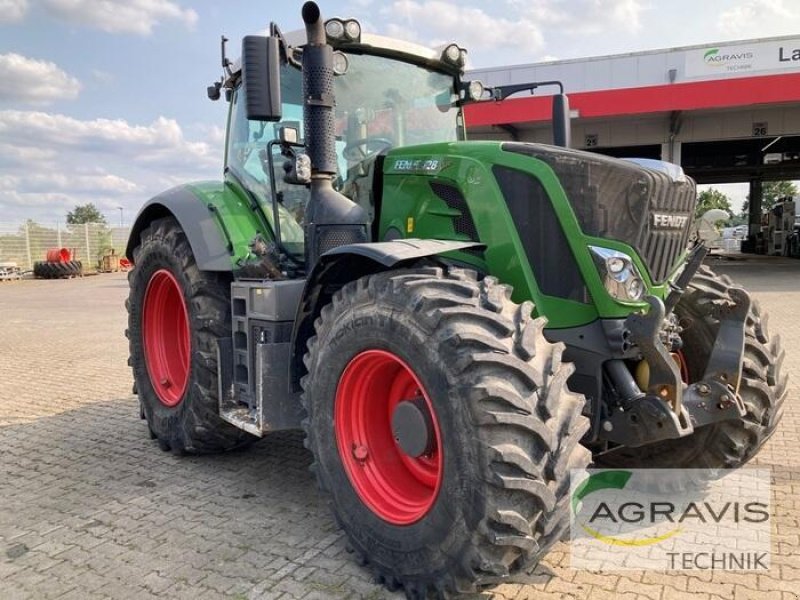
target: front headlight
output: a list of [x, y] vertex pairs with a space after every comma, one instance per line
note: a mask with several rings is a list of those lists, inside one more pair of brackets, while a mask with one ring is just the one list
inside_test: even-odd
[[605, 287], [611, 296], [618, 300], [625, 301], [640, 301], [644, 294], [645, 288], [643, 279], [631, 257], [622, 252], [602, 247], [590, 246], [590, 251], [603, 281]]

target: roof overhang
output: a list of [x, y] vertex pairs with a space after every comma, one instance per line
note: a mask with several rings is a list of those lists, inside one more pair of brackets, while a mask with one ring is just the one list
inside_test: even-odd
[[[668, 84], [664, 85], [573, 93], [569, 95], [571, 111], [580, 119], [609, 118], [670, 112], [745, 107], [800, 102], [800, 73]], [[495, 102], [489, 101], [472, 104], [465, 107], [465, 122], [470, 128], [543, 122], [551, 120], [551, 96], [536, 96]]]

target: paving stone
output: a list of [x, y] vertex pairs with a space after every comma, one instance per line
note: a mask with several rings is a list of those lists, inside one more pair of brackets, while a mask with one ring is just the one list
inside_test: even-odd
[[[25, 281], [0, 287], [0, 552], [0, 600], [76, 599], [192, 599], [214, 598], [290, 600], [333, 598], [403, 599], [372, 582], [372, 575], [354, 563], [307, 468], [311, 461], [299, 434], [275, 434], [245, 452], [226, 455], [181, 458], [159, 451], [140, 418], [127, 361], [124, 301], [128, 289], [123, 273], [61, 281]], [[618, 598], [648, 600], [716, 600], [720, 598], [797, 600], [800, 587], [800, 375], [800, 261], [769, 270], [756, 263], [725, 264], [719, 268], [747, 286], [770, 314], [770, 331], [781, 333], [787, 353], [785, 367], [792, 376], [783, 424], [753, 463], [772, 470], [774, 499], [772, 569], [768, 572], [579, 572], [569, 569], [569, 545], [559, 543], [532, 574], [469, 597], [526, 600]]]

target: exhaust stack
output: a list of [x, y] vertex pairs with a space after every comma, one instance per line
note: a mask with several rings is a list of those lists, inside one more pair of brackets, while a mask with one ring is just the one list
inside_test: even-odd
[[307, 41], [302, 56], [305, 144], [311, 163], [310, 199], [306, 214], [306, 265], [309, 270], [316, 264], [322, 254], [338, 246], [367, 241], [366, 213], [362, 208], [332, 188], [332, 181], [337, 171], [337, 161], [335, 149], [335, 137], [333, 49], [327, 42], [319, 7], [315, 2], [309, 1], [302, 6], [302, 16], [306, 27]]

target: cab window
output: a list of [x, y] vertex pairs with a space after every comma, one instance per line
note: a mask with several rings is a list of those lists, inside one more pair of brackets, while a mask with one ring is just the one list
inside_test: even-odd
[[[226, 169], [252, 193], [263, 208], [268, 220], [274, 228], [272, 202], [277, 200], [282, 242], [285, 249], [300, 259], [304, 253], [304, 235], [305, 211], [309, 193], [307, 187], [287, 184], [283, 180], [283, 160], [277, 145], [273, 146], [272, 170], [268, 158], [268, 142], [277, 139], [280, 127], [289, 126], [296, 128], [302, 140], [303, 118], [301, 75], [299, 71], [287, 66], [282, 69], [281, 79], [283, 120], [279, 123], [247, 120], [241, 85], [234, 90], [226, 153]], [[276, 188], [276, 199], [272, 193], [273, 180]]]

